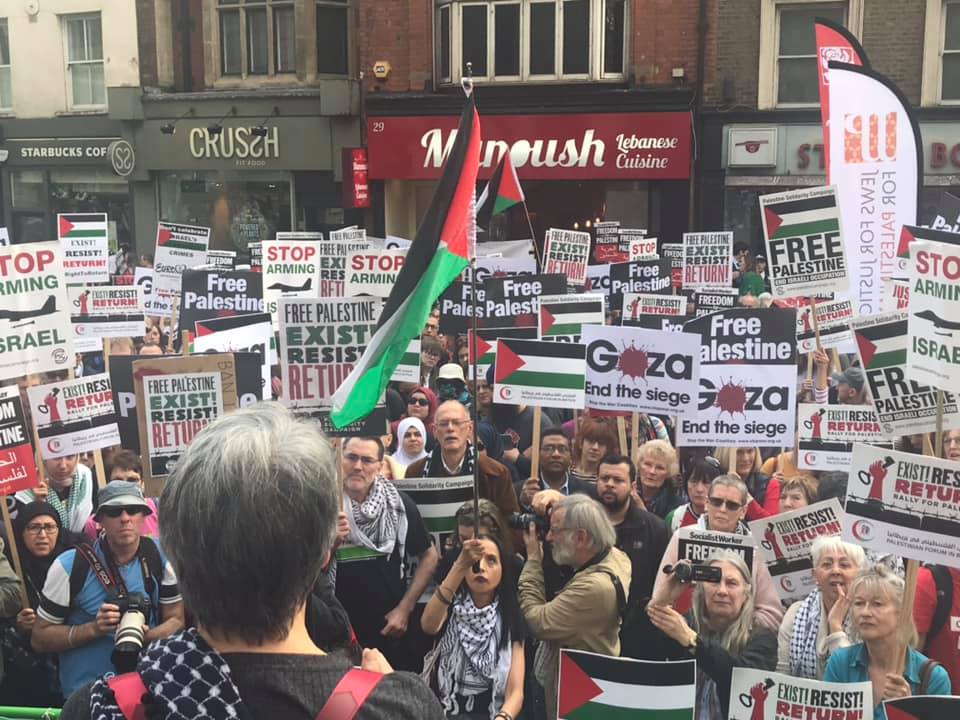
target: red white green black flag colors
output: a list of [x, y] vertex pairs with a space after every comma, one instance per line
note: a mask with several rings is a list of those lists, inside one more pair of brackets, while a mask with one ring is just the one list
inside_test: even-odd
[[432, 201], [407, 254], [406, 261], [385, 304], [375, 333], [363, 355], [332, 398], [331, 420], [338, 429], [364, 417], [372, 411], [407, 349], [409, 341], [419, 336], [438, 297], [464, 270], [475, 253], [475, 210], [474, 195], [479, 164], [480, 124], [472, 95], [464, 107], [454, 145]]
[[510, 158], [510, 152], [505, 152], [495, 171], [483, 192], [477, 201], [477, 225], [482, 228], [486, 228], [489, 224], [493, 215], [505, 212], [509, 208], [525, 200], [518, 176]]

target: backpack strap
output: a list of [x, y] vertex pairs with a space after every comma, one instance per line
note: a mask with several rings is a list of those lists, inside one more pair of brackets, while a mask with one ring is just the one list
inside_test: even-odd
[[106, 683], [113, 693], [118, 707], [126, 720], [146, 720], [146, 713], [143, 697], [149, 693], [138, 672], [131, 672], [107, 678]]
[[927, 659], [923, 664], [920, 671], [920, 684], [917, 695], [926, 695], [928, 690], [930, 680], [935, 669], [943, 666], [938, 661], [931, 659]]
[[366, 700], [383, 677], [382, 674], [364, 670], [360, 668], [353, 667], [341, 678], [317, 716], [315, 720], [353, 720]]
[[926, 646], [934, 638], [947, 623], [953, 605], [953, 580], [948, 568], [942, 565], [929, 565], [928, 567], [934, 579], [937, 597], [937, 601], [930, 628], [926, 636]]
[[617, 597], [618, 611], [620, 616], [623, 617], [627, 609], [627, 600], [625, 591], [619, 578], [615, 573], [607, 569], [599, 569], [600, 572], [607, 575], [611, 580], [615, 589]]

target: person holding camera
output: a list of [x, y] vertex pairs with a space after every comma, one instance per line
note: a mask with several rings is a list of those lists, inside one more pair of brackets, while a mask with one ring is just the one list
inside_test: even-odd
[[[679, 578], [686, 573], [673, 571], [661, 593], [655, 595], [646, 609], [654, 625], [674, 643], [669, 656], [674, 659], [696, 658], [698, 671], [697, 684], [696, 718], [728, 718], [733, 668], [738, 667], [774, 670], [777, 659], [777, 635], [770, 629], [756, 622], [754, 612], [754, 590], [752, 576], [741, 556], [733, 551], [721, 551], [706, 562], [706, 566], [720, 570], [718, 581], [697, 582], [694, 593], [692, 610], [684, 616], [670, 606], [688, 586]], [[684, 560], [677, 567], [688, 566]]]
[[598, 503], [586, 495], [574, 494], [558, 500], [552, 507], [546, 540], [552, 543], [552, 556], [556, 563], [574, 569], [574, 575], [555, 597], [548, 601], [544, 581], [542, 540], [534, 523], [530, 523], [524, 535], [527, 559], [518, 584], [520, 607], [534, 636], [541, 642], [534, 665], [534, 675], [543, 688], [548, 718], [557, 718], [557, 689], [560, 648], [579, 649], [612, 656], [620, 656], [619, 632], [622, 614], [626, 608], [631, 579], [631, 560], [616, 547], [616, 533], [606, 513]]
[[59, 672], [61, 687], [65, 697], [98, 676], [134, 662], [140, 649], [153, 641], [174, 634], [184, 626], [183, 606], [176, 577], [170, 563], [153, 540], [141, 536], [144, 517], [152, 511], [136, 483], [116, 479], [99, 491], [96, 518], [104, 533], [92, 546], [83, 544], [65, 552], [50, 566], [42, 592], [32, 635], [32, 647], [39, 653], [59, 653]]

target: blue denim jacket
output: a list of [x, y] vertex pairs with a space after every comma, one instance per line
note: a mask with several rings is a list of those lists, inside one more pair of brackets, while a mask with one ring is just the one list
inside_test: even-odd
[[[870, 678], [868, 673], [869, 657], [864, 642], [836, 650], [829, 659], [823, 679], [826, 682], [869, 682]], [[909, 648], [907, 661], [904, 673], [913, 693], [917, 693], [920, 687], [920, 675], [922, 667], [928, 658], [915, 650]], [[951, 685], [949, 677], [943, 666], [933, 669], [925, 695], [951, 695]], [[874, 710], [874, 720], [886, 720], [886, 715], [881, 702]]]

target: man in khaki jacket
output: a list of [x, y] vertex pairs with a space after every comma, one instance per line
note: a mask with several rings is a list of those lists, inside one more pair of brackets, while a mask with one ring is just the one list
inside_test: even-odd
[[[622, 605], [626, 603], [631, 580], [631, 564], [629, 558], [614, 546], [616, 541], [615, 530], [601, 506], [586, 495], [570, 495], [553, 505], [547, 537], [552, 544], [552, 555], [557, 564], [569, 566], [575, 570], [574, 576], [552, 600], [546, 600], [542, 562], [542, 547], [532, 525], [524, 535], [527, 552], [527, 560], [519, 580], [518, 590], [521, 609], [536, 638], [541, 641], [534, 667], [535, 675], [544, 688], [547, 719], [557, 719], [557, 697], [560, 648], [579, 649], [614, 656], [620, 655], [619, 631]], [[619, 589], [613, 579], [619, 580]]]

